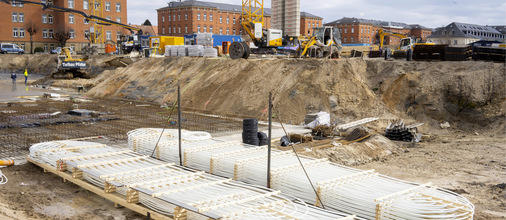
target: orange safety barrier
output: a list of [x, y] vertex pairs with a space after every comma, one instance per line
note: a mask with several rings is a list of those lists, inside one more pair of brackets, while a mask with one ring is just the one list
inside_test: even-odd
[[0, 160], [0, 166], [9, 166], [14, 165], [14, 161], [12, 160]]
[[231, 44], [231, 42], [229, 41], [224, 41], [223, 40], [222, 45], [223, 54], [228, 54], [229, 52], [229, 48]]

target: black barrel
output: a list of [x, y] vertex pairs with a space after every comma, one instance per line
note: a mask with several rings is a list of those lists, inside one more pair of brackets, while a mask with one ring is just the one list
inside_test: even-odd
[[261, 143], [260, 142], [258, 135], [258, 120], [256, 119], [244, 119], [243, 122], [243, 130], [242, 135], [243, 143], [257, 146]]

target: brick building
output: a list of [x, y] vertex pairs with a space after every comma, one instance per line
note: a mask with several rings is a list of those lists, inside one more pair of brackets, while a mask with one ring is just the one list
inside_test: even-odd
[[322, 22], [323, 18], [320, 17], [306, 12], [301, 12], [300, 15], [301, 19], [300, 20], [300, 35], [311, 36], [313, 31], [313, 28], [318, 27], [322, 27]]
[[[84, 18], [72, 13], [60, 12], [49, 10], [42, 10], [42, 7], [34, 5], [25, 5], [13, 2], [11, 5], [0, 3], [0, 14], [5, 15], [0, 17], [0, 42], [7, 43], [16, 43], [27, 52], [31, 51], [30, 44], [30, 35], [26, 30], [32, 23], [38, 30], [33, 36], [33, 48], [41, 47], [47, 52], [61, 45], [53, 38], [56, 32], [64, 30], [70, 33], [71, 38], [68, 39], [65, 46], [74, 48], [77, 52], [90, 41], [86, 38], [90, 32], [91, 22], [86, 23]], [[102, 0], [102, 10], [104, 18], [121, 23], [127, 23], [127, 0]], [[94, 0], [32, 0], [61, 7], [70, 8], [91, 14], [91, 10]], [[130, 33], [117, 26], [103, 26], [102, 38], [104, 42], [109, 40], [115, 42], [119, 39], [121, 34], [125, 34]]]
[[[411, 36], [421, 37], [425, 41], [432, 31], [431, 29], [418, 25], [409, 25], [404, 23], [365, 19], [344, 17], [338, 20], [324, 24], [327, 26], [333, 26], [339, 28], [341, 32], [343, 44], [379, 44], [378, 31], [381, 29], [385, 29], [397, 33], [399, 33]], [[384, 43], [386, 45], [399, 45], [401, 38], [386, 36]]]
[[[202, 33], [210, 33], [226, 35], [241, 35], [245, 34], [241, 22], [242, 5], [237, 5], [199, 1], [191, 0], [180, 2], [170, 2], [167, 7], [157, 9], [158, 19], [158, 32], [160, 35], [177, 36], [184, 36], [185, 34]], [[301, 12], [301, 34], [303, 34], [302, 27], [302, 21], [307, 18], [302, 16], [304, 14], [313, 17], [308, 17], [311, 21], [321, 26], [322, 18], [307, 13]], [[264, 28], [271, 28], [271, 12], [270, 8], [264, 8]]]

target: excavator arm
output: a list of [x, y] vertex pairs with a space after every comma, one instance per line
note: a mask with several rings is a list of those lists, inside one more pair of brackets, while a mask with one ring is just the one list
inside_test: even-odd
[[403, 38], [407, 38], [408, 36], [403, 34], [392, 32], [382, 29], [381, 28], [378, 32], [378, 33], [380, 40], [380, 49], [383, 48], [384, 42], [385, 35], [386, 36], [393, 36], [398, 37], [402, 39]]

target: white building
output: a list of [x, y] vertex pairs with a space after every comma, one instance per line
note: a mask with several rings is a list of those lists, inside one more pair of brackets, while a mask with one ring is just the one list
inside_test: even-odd
[[431, 41], [437, 44], [460, 45], [467, 45], [467, 44], [482, 40], [489, 41], [494, 41], [505, 42], [505, 35], [500, 32], [491, 26], [486, 26], [454, 22], [444, 27], [438, 28], [433, 32], [431, 36], [427, 37], [429, 41]]

